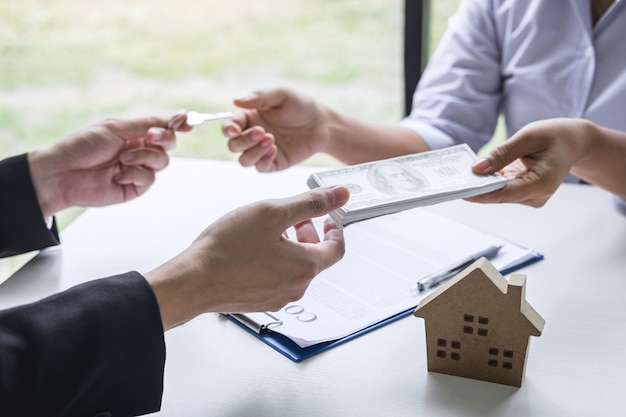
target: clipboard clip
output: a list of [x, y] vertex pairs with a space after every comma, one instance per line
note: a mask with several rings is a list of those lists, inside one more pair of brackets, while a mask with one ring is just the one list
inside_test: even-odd
[[265, 330], [282, 325], [283, 320], [268, 312], [260, 312], [258, 313], [229, 313], [230, 316], [253, 331], [258, 334]]

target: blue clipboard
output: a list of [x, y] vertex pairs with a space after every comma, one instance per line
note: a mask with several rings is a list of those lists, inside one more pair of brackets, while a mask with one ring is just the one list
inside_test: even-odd
[[[263, 342], [294, 362], [300, 362], [315, 355], [340, 345], [402, 318], [411, 315], [417, 306], [387, 318], [379, 322], [340, 339], [320, 343], [306, 347], [301, 347], [287, 337], [268, 328], [263, 328], [253, 329], [234, 316], [229, 314], [224, 314], [228, 319], [259, 339]], [[506, 275], [527, 265], [534, 263], [543, 259], [544, 257], [541, 253], [535, 252], [533, 257], [513, 266], [500, 271], [501, 275]]]

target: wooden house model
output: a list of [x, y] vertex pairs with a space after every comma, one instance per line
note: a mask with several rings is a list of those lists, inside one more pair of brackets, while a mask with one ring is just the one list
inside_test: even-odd
[[521, 387], [530, 341], [530, 336], [541, 336], [545, 320], [525, 301], [525, 275], [513, 274], [508, 282], [485, 258], [481, 258], [421, 301], [413, 315], [425, 319], [428, 371], [436, 372]]

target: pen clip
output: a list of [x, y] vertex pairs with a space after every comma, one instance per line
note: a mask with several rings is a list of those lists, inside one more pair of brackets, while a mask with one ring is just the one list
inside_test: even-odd
[[251, 330], [258, 334], [265, 330], [269, 329], [271, 327], [279, 326], [283, 324], [283, 320], [268, 312], [262, 312], [258, 313], [229, 313], [230, 316]]

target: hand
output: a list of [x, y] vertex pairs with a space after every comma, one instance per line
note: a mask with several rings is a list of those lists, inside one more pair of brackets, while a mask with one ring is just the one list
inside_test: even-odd
[[222, 132], [229, 140], [228, 145], [231, 152], [242, 152], [239, 161], [243, 166], [255, 166], [259, 172], [268, 172], [281, 170], [301, 162], [313, 154], [324, 150], [329, 142], [328, 121], [326, 110], [311, 98], [287, 89], [273, 89], [253, 92], [250, 96], [233, 101], [236, 105], [246, 110], [222, 124]]
[[542, 207], [561, 184], [572, 168], [584, 155], [590, 138], [594, 136], [593, 127], [589, 122], [578, 119], [552, 119], [532, 123], [526, 126], [504, 143], [476, 162], [473, 166], [473, 172], [480, 175], [493, 173], [498, 171], [509, 180], [503, 189], [490, 193], [468, 198], [468, 201], [483, 203], [519, 203], [535, 207]]
[[169, 160], [167, 152], [175, 147], [176, 139], [174, 130], [190, 130], [185, 124], [185, 116], [181, 115], [171, 120], [160, 117], [151, 117], [128, 120], [110, 119], [73, 132], [49, 148], [31, 152], [29, 158], [32, 179], [44, 216], [49, 217], [61, 210], [73, 206], [101, 206], [128, 201], [142, 194], [151, 186], [155, 179], [155, 173], [168, 165]]
[[[342, 206], [348, 201], [349, 191], [344, 187], [337, 186], [332, 188], [320, 188], [286, 199], [261, 201], [232, 211], [204, 230], [188, 249], [173, 259], [146, 275], [157, 296], [165, 329], [181, 324], [202, 313], [209, 312], [236, 312], [275, 311], [289, 302], [301, 298], [312, 279], [320, 272], [332, 265], [342, 258], [345, 248], [343, 233], [329, 218], [325, 221], [322, 242], [310, 219], [324, 215]], [[284, 232], [291, 226], [295, 228], [297, 241], [289, 240]]]

